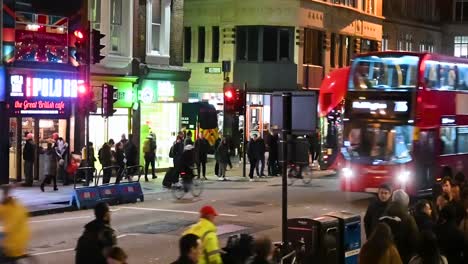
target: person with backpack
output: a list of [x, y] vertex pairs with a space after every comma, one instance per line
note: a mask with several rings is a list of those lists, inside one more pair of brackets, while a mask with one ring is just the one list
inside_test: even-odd
[[101, 202], [96, 205], [94, 209], [95, 219], [84, 226], [85, 229], [82, 235], [79, 239], [75, 251], [76, 249], [75, 264], [106, 264], [107, 262], [106, 258], [111, 250], [117, 243], [115, 232], [110, 225], [111, 216], [109, 207], [107, 203]]
[[157, 177], [155, 173], [155, 163], [157, 146], [155, 136], [152, 132], [147, 137], [143, 144], [143, 148], [145, 164], [145, 181], [147, 182], [149, 181], [148, 177], [148, 173], [149, 167], [151, 164], [152, 172], [152, 179], [156, 179]]

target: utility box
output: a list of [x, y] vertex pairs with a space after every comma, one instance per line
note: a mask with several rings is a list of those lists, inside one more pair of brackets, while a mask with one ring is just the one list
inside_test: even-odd
[[338, 248], [340, 259], [340, 263], [345, 264], [358, 264], [358, 258], [361, 246], [361, 219], [360, 215], [347, 212], [332, 212], [325, 215], [338, 219], [340, 227], [340, 238], [342, 242]]

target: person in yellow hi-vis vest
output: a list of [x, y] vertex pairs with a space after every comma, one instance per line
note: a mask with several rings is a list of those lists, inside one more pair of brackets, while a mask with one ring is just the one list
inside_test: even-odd
[[215, 209], [211, 206], [203, 206], [200, 211], [200, 218], [199, 222], [195, 224], [185, 231], [183, 235], [189, 234], [193, 234], [197, 235], [200, 239], [202, 243], [203, 248], [203, 252], [200, 257], [198, 264], [222, 264], [221, 252], [222, 251], [219, 245], [217, 234], [217, 228], [214, 222], [215, 219], [218, 215]]

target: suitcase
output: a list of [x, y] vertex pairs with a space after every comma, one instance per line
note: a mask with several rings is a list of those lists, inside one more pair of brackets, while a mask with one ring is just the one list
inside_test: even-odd
[[172, 185], [173, 184], [177, 182], [178, 178], [176, 174], [176, 170], [172, 167], [171, 167], [166, 171], [162, 184], [165, 187], [170, 188]]

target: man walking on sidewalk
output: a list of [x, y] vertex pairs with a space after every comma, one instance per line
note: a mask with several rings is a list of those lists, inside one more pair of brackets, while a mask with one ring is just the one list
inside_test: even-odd
[[24, 186], [31, 187], [33, 184], [33, 169], [35, 157], [36, 147], [33, 140], [33, 134], [29, 133], [28, 133], [26, 137], [26, 143], [23, 150], [24, 168], [25, 179], [25, 183]]

